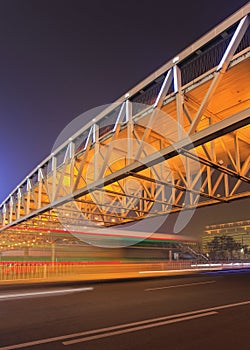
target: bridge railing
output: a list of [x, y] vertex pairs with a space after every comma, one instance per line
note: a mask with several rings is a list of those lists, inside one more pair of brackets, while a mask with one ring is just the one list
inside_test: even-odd
[[134, 278], [151, 276], [175, 274], [189, 272], [194, 272], [198, 270], [213, 270], [250, 268], [250, 261], [228, 262], [217, 262], [201, 263], [190, 261], [178, 260], [180, 261], [159, 261], [132, 263], [118, 261], [94, 262], [87, 262], [81, 263], [77, 262], [63, 263], [56, 263], [14, 262], [0, 262], [0, 283], [31, 282], [37, 282], [73, 280], [98, 280], [124, 278]]
[[86, 280], [91, 279], [96, 279], [105, 277], [122, 277], [132, 273], [141, 273], [153, 271], [178, 270], [191, 268], [191, 262], [189, 261], [168, 262], [162, 261], [158, 261], [134, 263], [130, 263], [118, 261], [107, 261], [103, 262], [85, 262], [81, 263], [77, 262], [54, 263], [48, 262], [40, 263], [32, 262], [0, 262], [0, 282], [12, 282], [26, 280], [24, 281], [35, 280], [39, 280], [44, 281], [53, 279], [56, 280], [71, 278]]

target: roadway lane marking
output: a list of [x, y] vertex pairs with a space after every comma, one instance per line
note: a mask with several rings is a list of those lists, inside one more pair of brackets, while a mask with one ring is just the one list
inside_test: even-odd
[[0, 348], [0, 350], [12, 350], [16, 349], [25, 348], [32, 346], [49, 343], [72, 338], [100, 333], [126, 328], [134, 326], [143, 325], [150, 323], [164, 321], [170, 319], [198, 314], [229, 308], [250, 304], [250, 300], [246, 301], [232, 304], [228, 304], [214, 307], [187, 312], [183, 313], [170, 315], [141, 321], [113, 326], [97, 329], [75, 333], [49, 338], [42, 339], [23, 343], [12, 345], [8, 345]]
[[185, 284], [175, 285], [160, 287], [150, 288], [143, 290], [146, 291], [152, 291], [166, 289], [182, 287], [192, 286], [196, 285], [200, 285], [207, 284], [216, 283], [216, 281], [214, 280], [210, 280], [212, 281], [198, 282], [189, 283]]
[[91, 291], [95, 288], [91, 287], [85, 287], [85, 288], [65, 289], [61, 290], [43, 291], [36, 292], [22, 293], [8, 294], [0, 295], [0, 301], [4, 300], [13, 299], [28, 298], [26, 297], [41, 296], [52, 295], [63, 294], [79, 292], [87, 291]]
[[175, 323], [194, 319], [208, 316], [218, 314], [218, 312], [212, 311], [214, 312], [209, 312], [195, 315], [177, 318], [161, 322], [146, 324], [148, 325], [139, 326], [131, 328], [127, 328], [122, 330], [116, 331], [100, 334], [95, 335], [82, 338], [75, 339], [63, 342], [62, 344], [67, 346], [68, 345], [95, 340], [98, 339], [109, 337], [117, 335], [129, 333], [138, 331], [150, 328], [158, 327], [161, 326]]

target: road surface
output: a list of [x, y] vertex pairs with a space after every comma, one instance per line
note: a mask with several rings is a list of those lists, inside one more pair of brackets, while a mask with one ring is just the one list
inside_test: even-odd
[[44, 349], [85, 350], [165, 350], [228, 349], [250, 349], [250, 271], [206, 273], [189, 276], [180, 276], [123, 282], [86, 284], [82, 283], [47, 286], [0, 286], [0, 350], [21, 349], [40, 350]]

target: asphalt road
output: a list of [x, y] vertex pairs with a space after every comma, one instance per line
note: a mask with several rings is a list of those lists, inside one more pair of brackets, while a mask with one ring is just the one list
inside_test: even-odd
[[15, 349], [29, 349], [100, 350], [152, 350], [221, 349], [250, 349], [250, 272], [239, 272], [207, 273], [194, 276], [172, 277], [145, 280], [94, 284], [73, 284], [33, 287], [0, 287], [0, 350]]

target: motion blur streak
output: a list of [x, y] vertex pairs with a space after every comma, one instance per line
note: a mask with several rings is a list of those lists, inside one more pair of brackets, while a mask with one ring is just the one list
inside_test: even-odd
[[87, 291], [91, 291], [95, 288], [91, 287], [88, 287], [84, 288], [69, 289], [57, 290], [48, 291], [34, 292], [17, 294], [12, 294], [0, 295], [0, 300], [13, 299], [17, 299], [25, 297], [42, 296], [46, 296], [60, 294], [74, 293], [79, 292]]

